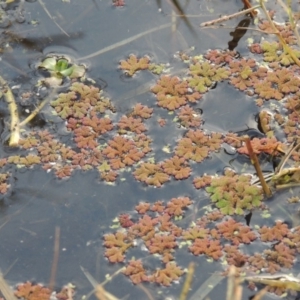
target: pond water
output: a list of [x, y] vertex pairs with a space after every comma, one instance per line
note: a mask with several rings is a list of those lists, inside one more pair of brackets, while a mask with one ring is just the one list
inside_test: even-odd
[[[154, 109], [152, 119], [144, 121], [153, 140], [151, 157], [158, 161], [170, 158], [165, 148], [174, 149], [178, 138], [188, 131], [173, 123], [174, 116], [167, 110], [163, 110], [156, 105], [155, 97], [148, 90], [159, 80], [156, 74], [140, 72], [131, 78], [119, 69], [119, 62], [134, 54], [139, 57], [146, 55], [157, 63], [167, 63], [171, 73], [185, 76], [184, 63], [178, 59], [178, 51], [193, 51], [193, 55], [205, 53], [209, 49], [227, 49], [233, 39], [232, 32], [243, 17], [226, 22], [231, 29], [214, 29], [200, 28], [199, 23], [239, 11], [244, 5], [239, 1], [203, 0], [179, 1], [188, 19], [177, 18], [178, 24], [175, 31], [171, 27], [174, 4], [171, 0], [159, 2], [154, 0], [125, 0], [125, 6], [115, 6], [112, 1], [95, 0], [91, 1], [72, 0], [68, 1], [54, 0], [50, 1], [14, 1], [4, 8], [1, 50], [1, 74], [12, 89], [20, 109], [20, 116], [27, 116], [26, 108], [32, 110], [46, 91], [39, 89], [37, 82], [42, 76], [35, 66], [48, 54], [68, 55], [78, 64], [84, 64], [87, 68], [87, 77], [109, 97], [116, 111], [109, 116], [115, 121], [122, 115], [131, 113], [134, 104], [141, 103]], [[141, 201], [152, 203], [158, 200], [166, 201], [172, 198], [187, 196], [195, 202], [186, 214], [185, 224], [197, 218], [197, 213], [211, 203], [204, 190], [198, 190], [193, 187], [192, 180], [171, 180], [159, 188], [147, 186], [133, 177], [129, 169], [125, 169], [114, 184], [107, 184], [99, 180], [99, 172], [95, 169], [86, 171], [74, 170], [70, 178], [58, 179], [53, 172], [47, 172], [38, 165], [28, 168], [10, 167], [10, 191], [2, 197], [0, 208], [0, 267], [7, 281], [13, 285], [19, 282], [32, 281], [47, 284], [50, 277], [54, 252], [55, 228], [60, 227], [59, 259], [55, 284], [57, 288], [71, 282], [76, 286], [77, 293], [74, 299], [80, 299], [94, 289], [82, 271], [81, 266], [99, 282], [103, 282], [108, 274], [114, 274], [123, 264], [110, 264], [104, 256], [103, 235], [115, 231], [111, 226], [115, 218], [122, 213], [133, 213], [135, 206]], [[222, 132], [243, 132], [253, 136], [262, 136], [257, 124], [257, 116], [259, 109], [250, 97], [238, 91], [226, 82], [220, 82], [193, 106], [200, 113], [203, 120], [202, 130]], [[222, 149], [199, 164], [193, 164], [192, 175], [222, 174], [225, 167], [231, 167], [238, 171], [254, 173], [248, 159]], [[188, 299], [200, 299], [196, 291], [214, 272], [222, 272], [227, 268], [218, 262], [209, 262], [205, 256], [195, 256], [180, 248], [176, 253], [177, 262], [184, 270], [192, 260], [195, 264], [195, 273]], [[72, 138], [65, 128], [66, 121], [53, 114], [53, 110], [48, 103], [25, 130], [50, 130], [57, 133], [64, 144], [71, 145]], [[145, 291], [131, 282], [126, 276], [120, 274], [104, 287], [120, 299], [146, 299]], [[1, 158], [25, 153], [23, 149], [9, 147], [7, 143], [10, 119], [7, 103], [3, 100], [0, 105], [2, 144], [0, 148]], [[281, 199], [286, 198], [286, 192], [281, 192], [267, 201], [273, 219], [264, 223], [271, 226], [273, 220], [279, 219], [292, 223], [295, 206], [290, 206], [283, 212]], [[178, 299], [185, 278], [181, 279], [169, 287], [162, 287], [152, 283], [143, 285], [154, 299]], [[248, 54], [247, 38], [256, 36], [256, 32], [248, 32], [235, 38], [236, 50], [242, 55]], [[130, 255], [143, 258], [146, 266], [153, 270], [160, 265], [138, 245]], [[222, 280], [209, 295], [210, 299], [225, 299], [226, 280]], [[24, 91], [39, 95], [27, 103], [20, 100]], [[261, 212], [253, 212], [251, 223], [261, 225]], [[168, 121], [163, 128], [158, 124], [159, 117]], [[244, 288], [244, 300], [254, 293]], [[238, 221], [245, 223], [244, 215], [236, 217]], [[263, 167], [272, 169], [267, 161]], [[97, 53], [112, 45], [111, 49]], [[127, 43], [126, 40], [138, 36], [133, 40]], [[260, 246], [253, 243], [252, 248]], [[18, 17], [20, 13], [24, 19]]]

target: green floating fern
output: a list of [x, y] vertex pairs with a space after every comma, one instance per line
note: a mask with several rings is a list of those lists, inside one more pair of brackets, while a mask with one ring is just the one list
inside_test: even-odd
[[262, 189], [257, 186], [251, 185], [250, 180], [250, 176], [244, 175], [239, 175], [235, 174], [231, 171], [226, 171], [224, 176], [216, 177], [212, 178], [211, 184], [205, 189], [209, 193], [211, 199], [221, 211], [223, 213], [229, 215], [238, 214], [240, 215], [244, 213], [244, 210], [250, 210], [255, 207], [259, 207], [263, 198]]

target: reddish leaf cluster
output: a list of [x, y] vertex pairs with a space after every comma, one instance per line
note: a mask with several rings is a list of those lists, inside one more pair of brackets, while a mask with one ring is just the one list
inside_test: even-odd
[[[188, 250], [195, 255], [205, 255], [217, 261], [223, 256], [227, 263], [246, 270], [260, 270], [264, 268], [272, 273], [284, 268], [291, 268], [295, 258], [296, 245], [300, 246], [298, 231], [293, 232], [289, 230], [287, 226], [281, 222], [276, 222], [275, 226], [270, 228], [265, 227], [255, 230], [227, 216], [224, 221], [224, 215], [217, 209], [204, 215], [193, 224], [184, 229], [177, 225], [175, 217], [184, 216], [184, 212], [193, 202], [187, 197], [173, 198], [166, 203], [158, 201], [152, 204], [148, 202], [140, 202], [135, 208], [140, 217], [123, 214], [119, 216], [120, 223], [123, 229], [119, 231], [104, 236], [105, 256], [112, 262], [124, 262], [126, 252], [135, 244], [141, 241], [151, 254], [157, 254], [164, 266], [153, 273], [146, 269], [141, 260], [130, 260], [124, 272], [135, 284], [142, 282], [154, 282], [168, 286], [183, 274], [181, 269], [174, 264], [174, 253], [181, 241], [188, 241]], [[264, 250], [261, 254], [245, 255], [239, 248], [241, 244], [246, 245], [260, 237], [265, 241], [280, 241], [273, 248]], [[226, 241], [232, 243], [223, 245]], [[228, 171], [227, 176], [233, 174]], [[215, 228], [210, 228], [213, 223]]]
[[237, 52], [235, 51], [224, 50], [222, 51], [214, 49], [213, 50], [209, 50], [205, 55], [205, 58], [214, 63], [217, 65], [221, 65], [224, 63], [229, 63], [237, 56]]
[[122, 136], [116, 136], [108, 142], [108, 146], [104, 148], [102, 152], [105, 156], [109, 158], [110, 164], [113, 169], [118, 169], [123, 168], [126, 166], [130, 166], [134, 164], [140, 160], [145, 154], [138, 148], [133, 140], [126, 138]]
[[218, 230], [225, 239], [230, 241], [235, 245], [239, 245], [240, 243], [249, 244], [249, 243], [257, 238], [255, 234], [249, 227], [237, 222], [232, 219], [223, 222], [217, 225]]
[[2, 194], [6, 194], [8, 191], [10, 187], [10, 185], [8, 181], [9, 179], [9, 174], [7, 173], [0, 173], [0, 193]]
[[260, 234], [260, 239], [264, 242], [271, 242], [275, 240], [281, 241], [288, 233], [289, 231], [288, 226], [280, 221], [277, 221], [275, 226], [271, 227], [267, 227], [265, 226], [261, 227], [258, 231]]
[[193, 109], [190, 106], [186, 105], [182, 107], [181, 107], [178, 114], [178, 118], [181, 125], [187, 128], [192, 127], [199, 127], [202, 121], [200, 115]]
[[[62, 289], [58, 292], [53, 292], [48, 288], [40, 284], [35, 284], [31, 282], [24, 282], [26, 283], [19, 284], [17, 285], [16, 290], [14, 294], [18, 299], [29, 300], [50, 300], [48, 299], [57, 300], [66, 300], [70, 299], [74, 296], [75, 290], [74, 292], [74, 288], [70, 283], [66, 286], [62, 287]], [[5, 300], [3, 299], [5, 298], [0, 298], [1, 299]]]
[[254, 59], [240, 59], [242, 60], [234, 61], [229, 64], [232, 75], [230, 80], [230, 84], [231, 84], [241, 91], [245, 91], [249, 89], [250, 88], [256, 87], [256, 85], [264, 79], [267, 75], [267, 68], [261, 67], [257, 67], [256, 63]]
[[211, 184], [212, 178], [212, 176], [206, 175], [205, 175], [201, 177], [196, 177], [193, 181], [194, 186], [198, 189], [203, 188]]
[[264, 80], [260, 82], [255, 85], [255, 93], [261, 97], [268, 100], [274, 98], [272, 99], [281, 100], [286, 94], [293, 93], [299, 90], [300, 84], [300, 79], [293, 75], [292, 71], [285, 69], [279, 69], [273, 72], [269, 72]]
[[162, 269], [158, 269], [152, 274], [144, 268], [141, 260], [130, 260], [124, 272], [132, 281], [135, 284], [146, 281], [153, 282], [168, 286], [174, 281], [179, 279], [183, 272], [173, 261], [174, 260], [173, 253], [178, 245], [178, 241], [183, 230], [175, 224], [174, 217], [182, 216], [184, 212], [193, 202], [187, 197], [181, 197], [177, 198], [172, 198], [166, 205], [162, 201], [158, 201], [151, 205], [145, 202], [141, 202], [135, 207], [140, 216], [135, 222], [134, 218], [126, 214], [123, 214], [118, 217], [123, 230], [115, 233], [104, 235], [104, 245], [106, 248], [105, 255], [110, 262], [122, 262], [125, 258], [125, 252], [134, 245], [134, 240], [138, 239], [142, 240], [145, 246], [150, 253], [159, 255], [164, 266]]
[[134, 261], [136, 260], [131, 260], [123, 273], [128, 276], [134, 284], [138, 284], [142, 282], [152, 282], [160, 284], [166, 286], [170, 286], [172, 282], [178, 280], [180, 276], [184, 273], [175, 263], [167, 263], [165, 269], [159, 269], [153, 274], [147, 275], [145, 270], [140, 260]]
[[[278, 147], [283, 147], [282, 143], [278, 141], [276, 141], [278, 140], [274, 137], [270, 138], [253, 138], [251, 141], [251, 143], [254, 153], [258, 154], [262, 152], [270, 154], [276, 154], [277, 152]], [[248, 151], [246, 145], [244, 145], [236, 150], [242, 154], [247, 154], [248, 156]]]
[[195, 255], [205, 254], [213, 258], [213, 259], [218, 260], [222, 255], [222, 246], [220, 245], [220, 241], [216, 240], [211, 240], [206, 238], [204, 239], [196, 239], [193, 244], [193, 245], [189, 247], [189, 250]]
[[104, 235], [104, 244], [107, 249], [106, 249], [105, 253], [105, 257], [107, 257], [110, 262], [120, 262], [124, 261], [124, 254], [127, 250], [129, 248], [133, 246], [131, 240], [126, 233], [118, 232], [114, 233], [116, 234], [108, 234]]
[[142, 122], [142, 119], [140, 118], [136, 118], [132, 117], [122, 116], [117, 125], [120, 129], [121, 134], [122, 133], [126, 133], [128, 131], [133, 132], [138, 134], [142, 133], [146, 131], [146, 127], [145, 126]]
[[143, 118], [144, 119], [149, 119], [151, 116], [153, 112], [153, 109], [148, 107], [149, 106], [142, 105], [141, 103], [137, 103], [134, 107], [132, 113], [131, 111], [130, 116]]
[[205, 134], [203, 130], [190, 130], [186, 133], [185, 137], [179, 140], [178, 144], [175, 150], [175, 154], [180, 157], [184, 157], [186, 159], [190, 159], [199, 162], [203, 161], [209, 154], [210, 151], [214, 151], [218, 150], [221, 146], [222, 140], [222, 135], [218, 133], [213, 133], [210, 135]]
[[89, 86], [79, 82], [76, 82], [71, 85], [69, 92], [59, 94], [58, 99], [51, 102], [51, 105], [56, 111], [61, 118], [66, 119], [70, 117], [74, 117], [80, 119], [87, 115], [90, 110], [91, 110], [93, 106], [96, 106], [98, 102], [101, 102], [100, 95], [100, 90], [92, 85]]
[[152, 186], [160, 187], [166, 182], [170, 180], [170, 179], [169, 175], [165, 173], [163, 169], [161, 164], [157, 164], [145, 162], [144, 162], [140, 164], [140, 165], [134, 172], [134, 177], [138, 180], [143, 182], [149, 185], [154, 185]]
[[149, 65], [150, 59], [146, 56], [143, 57], [138, 59], [134, 54], [131, 54], [127, 60], [121, 60], [120, 63], [120, 69], [124, 70], [127, 75], [132, 76], [139, 70], [144, 70], [149, 68]]
[[191, 172], [191, 168], [188, 165], [184, 157], [173, 156], [172, 158], [166, 160], [162, 163], [162, 167], [165, 173], [169, 175], [173, 175], [175, 178], [176, 179], [185, 179], [189, 177]]
[[16, 297], [21, 298], [25, 300], [49, 300], [51, 295], [51, 290], [39, 284], [34, 284], [30, 282], [26, 282], [17, 286], [17, 291], [16, 289], [15, 295]]
[[272, 249], [267, 249], [260, 253], [255, 253], [254, 255], [250, 256], [248, 261], [249, 269], [253, 271], [260, 271], [264, 270], [272, 274], [278, 272], [282, 268], [290, 268], [294, 265], [296, 251], [299, 252], [298, 246], [299, 240], [298, 230], [297, 228], [290, 230], [287, 225], [281, 222], [282, 221], [277, 221], [273, 227], [268, 227], [264, 226], [257, 231], [260, 235], [261, 240], [265, 242], [273, 242], [273, 246]]
[[179, 79], [177, 76], [172, 77], [164, 75], [158, 80], [156, 86], [152, 87], [151, 91], [156, 94], [158, 106], [165, 108], [169, 110], [174, 110], [184, 105], [188, 102], [195, 102], [201, 98], [201, 94], [197, 92], [190, 93], [188, 87], [188, 83]]

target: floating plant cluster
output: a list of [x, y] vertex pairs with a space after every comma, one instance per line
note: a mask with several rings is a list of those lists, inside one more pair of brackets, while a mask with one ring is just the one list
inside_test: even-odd
[[[118, 231], [104, 235], [105, 255], [111, 263], [126, 262], [126, 268], [123, 272], [136, 284], [143, 282], [155, 282], [167, 286], [178, 279], [185, 272], [176, 263], [174, 258], [177, 250], [185, 247], [195, 256], [204, 255], [210, 259], [238, 267], [243, 267], [243, 271], [254, 272], [267, 272], [273, 274], [283, 269], [291, 268], [300, 249], [300, 240], [298, 234], [300, 230], [300, 226], [290, 229], [284, 222], [278, 221], [271, 227], [252, 228], [237, 221], [231, 216], [227, 216], [217, 209], [208, 212], [186, 227], [181, 226], [181, 219], [193, 206], [193, 201], [187, 197], [177, 197], [165, 202], [160, 200], [153, 203], [141, 202], [135, 207], [135, 212], [131, 214], [120, 214], [117, 221], [120, 227]], [[144, 247], [161, 262], [162, 267], [151, 272], [145, 267], [141, 258], [136, 260], [125, 258], [130, 256], [130, 249], [137, 246]], [[265, 243], [264, 250], [260, 252], [256, 252], [251, 255], [244, 254], [242, 250], [246, 244], [250, 244], [253, 240], [260, 240]], [[269, 248], [270, 244], [274, 246]]]
[[[249, 47], [251, 52], [249, 57], [242, 57], [234, 51], [210, 50], [203, 55], [193, 55], [182, 52], [175, 57], [186, 65], [186, 73], [184, 77], [169, 74], [163, 65], [153, 63], [148, 56], [140, 57], [133, 55], [120, 62], [119, 68], [133, 80], [137, 72], [153, 72], [157, 82], [150, 88], [153, 104], [136, 103], [126, 115], [119, 113], [103, 90], [89, 81], [74, 79], [67, 89], [50, 102], [51, 112], [63, 120], [71, 142], [66, 145], [59, 133], [53, 129], [24, 131], [19, 142], [20, 154], [1, 158], [0, 193], [4, 194], [14, 187], [10, 184], [10, 167], [30, 168], [37, 165], [61, 178], [69, 178], [75, 170], [97, 169], [103, 182], [113, 183], [126, 172], [144, 185], [159, 188], [172, 180], [190, 180], [196, 189], [205, 189], [214, 210], [201, 216], [193, 223], [182, 227], [178, 221], [195, 204], [194, 200], [182, 195], [167, 202], [159, 201], [153, 203], [141, 202], [132, 214], [121, 214], [118, 218], [120, 229], [104, 235], [105, 256], [112, 263], [126, 262], [125, 273], [135, 284], [146, 281], [158, 283], [167, 286], [184, 274], [183, 268], [177, 265], [174, 254], [178, 248], [186, 247], [195, 256], [202, 255], [254, 272], [265, 271], [273, 273], [285, 268], [291, 268], [300, 249], [299, 227], [291, 228], [278, 220], [272, 227], [253, 228], [236, 221], [233, 217], [255, 209], [266, 209], [261, 187], [251, 184], [251, 175], [237, 173], [227, 169], [223, 175], [193, 174], [194, 167], [219, 150], [226, 143], [234, 147], [239, 154], [247, 156], [248, 151], [239, 135], [235, 133], [210, 132], [202, 128], [202, 117], [194, 107], [218, 82], [225, 81], [247, 95], [261, 107], [259, 118], [264, 137], [253, 138], [251, 142], [254, 152], [272, 156], [284, 151], [286, 142], [290, 143], [299, 136], [300, 68], [291, 56], [300, 57], [300, 53], [295, 46], [296, 40], [290, 25], [275, 25], [293, 53], [285, 51], [279, 42], [265, 40], [260, 43], [252, 43]], [[154, 108], [170, 112], [176, 127], [180, 126], [182, 135], [163, 160], [157, 161], [154, 154], [153, 139], [148, 129], [149, 121], [156, 122], [162, 127], [171, 119], [154, 118]], [[142, 259], [126, 260], [128, 251], [141, 242], [150, 253], [160, 258], [162, 267], [150, 272], [143, 264]], [[244, 254], [241, 248], [255, 240], [264, 242], [265, 249], [259, 253]], [[56, 60], [52, 68], [56, 75], [62, 72], [62, 63], [67, 73], [71, 71], [66, 63]], [[261, 21], [259, 25], [260, 30], [267, 33], [273, 30], [267, 21]], [[299, 152], [292, 154], [295, 166], [299, 163]], [[285, 134], [286, 138], [282, 141], [277, 140]]]
[[[17, 285], [16, 290], [14, 294], [18, 299], [31, 300], [47, 300], [51, 299], [56, 300], [65, 300], [72, 299], [72, 298], [74, 294], [74, 288], [72, 285], [68, 285], [64, 287], [58, 292], [54, 292], [52, 291], [48, 288], [40, 284], [34, 284], [30, 282], [27, 282]], [[0, 300], [4, 300], [4, 298], [0, 298]]]

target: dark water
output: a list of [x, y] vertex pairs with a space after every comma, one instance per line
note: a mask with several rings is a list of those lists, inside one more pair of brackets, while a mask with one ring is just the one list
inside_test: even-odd
[[[177, 32], [172, 33], [170, 27], [159, 30], [102, 54], [93, 56], [92, 53], [148, 30], [171, 23], [171, 7], [168, 1], [163, 1], [161, 12], [154, 0], [127, 0], [124, 8], [114, 7], [110, 1], [92, 1], [70, 0], [70, 3], [59, 0], [45, 1], [45, 6], [55, 21], [51, 19], [38, 1], [24, 3], [24, 12], [25, 22], [19, 23], [12, 18], [11, 26], [2, 30], [3, 52], [0, 64], [1, 72], [11, 86], [18, 85], [30, 88], [37, 77], [33, 65], [48, 53], [56, 52], [70, 55], [88, 67], [88, 76], [92, 78], [103, 88], [119, 111], [127, 113], [135, 102], [142, 102], [151, 106], [155, 100], [145, 92], [139, 93], [140, 86], [146, 82], [149, 86], [155, 82], [155, 77], [144, 74], [133, 80], [128, 80], [118, 69], [118, 62], [132, 53], [139, 55], [147, 54], [158, 62], [174, 63], [174, 53], [194, 46], [199, 54], [211, 48], [226, 49], [231, 40], [230, 29], [219, 30], [198, 28], [200, 23], [217, 17], [222, 14], [230, 14], [242, 8], [242, 4], [238, 1], [211, 0], [207, 1], [190, 1], [185, 10], [194, 32], [190, 30], [184, 20], [180, 20]], [[121, 213], [131, 212], [136, 204], [142, 200], [151, 202], [159, 199], [166, 200], [183, 194], [200, 201], [199, 206], [209, 204], [204, 193], [193, 188], [191, 179], [180, 182], [170, 182], [160, 189], [148, 188], [135, 181], [130, 174], [124, 173], [124, 180], [113, 186], [100, 183], [97, 171], [77, 172], [68, 180], [60, 180], [36, 167], [32, 170], [14, 170], [13, 192], [2, 199], [0, 210], [0, 267], [4, 273], [13, 265], [5, 277], [11, 284], [28, 280], [45, 283], [49, 281], [53, 252], [55, 226], [59, 226], [61, 231], [59, 264], [56, 277], [56, 285], [60, 286], [69, 282], [75, 283], [78, 291], [77, 300], [93, 289], [79, 267], [84, 266], [99, 282], [104, 280], [106, 274], [115, 272], [122, 265], [111, 265], [103, 258], [102, 235], [110, 231], [110, 226], [114, 218]], [[255, 116], [258, 111], [253, 101], [224, 83], [211, 90], [197, 106], [204, 111], [204, 129], [223, 132], [230, 131], [257, 130]], [[219, 263], [208, 263], [205, 257], [194, 257], [185, 250], [178, 253], [178, 259], [184, 261], [187, 267], [189, 260], [196, 263], [195, 279], [192, 286], [193, 292], [216, 270], [223, 270]], [[119, 298], [138, 299], [145, 299], [145, 293], [135, 286], [124, 276], [120, 275], [106, 285], [106, 289]], [[233, 157], [220, 152], [193, 170], [197, 175], [206, 171], [210, 174], [223, 172], [223, 168], [231, 165]], [[149, 131], [155, 139], [154, 147], [158, 161], [165, 154], [160, 150], [165, 144], [174, 145], [175, 141], [174, 135], [183, 133], [180, 129], [174, 133], [167, 125], [163, 134], [159, 135], [157, 124], [149, 124]], [[164, 299], [168, 296], [175, 300], [181, 289], [181, 284], [176, 284], [169, 288], [159, 289], [151, 285], [146, 285], [156, 299]], [[224, 280], [211, 294], [211, 299], [225, 299]], [[246, 51], [245, 41], [247, 33], [235, 48], [242, 53]], [[5, 103], [1, 103], [0, 109], [5, 121], [8, 120]], [[274, 205], [274, 216], [286, 219], [281, 211]], [[232, 162], [241, 169], [244, 162], [239, 160]], [[2, 156], [11, 151], [6, 147], [1, 147]], [[235, 27], [239, 20], [228, 21], [229, 26]], [[5, 48], [6, 42], [10, 43], [11, 49]], [[245, 300], [250, 292], [245, 290]], [[9, 8], [14, 10], [18, 3]], [[2, 138], [6, 137], [3, 129]], [[3, 31], [9, 31], [10, 35]], [[180, 69], [179, 64], [175, 68]]]

